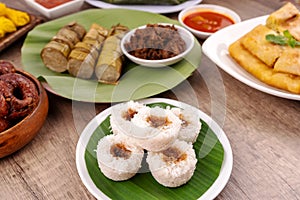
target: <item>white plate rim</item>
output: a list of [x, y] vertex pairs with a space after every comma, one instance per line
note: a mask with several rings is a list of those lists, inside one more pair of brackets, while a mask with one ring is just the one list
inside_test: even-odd
[[112, 4], [100, 1], [101, 0], [84, 0], [88, 3], [96, 7], [103, 8], [124, 8], [128, 9], [139, 10], [148, 12], [159, 13], [163, 14], [164, 13], [170, 13], [179, 11], [187, 7], [195, 5], [202, 2], [202, 0], [189, 0], [183, 3], [176, 5], [120, 5]]
[[273, 95], [279, 97], [294, 100], [300, 100], [300, 95], [291, 93], [290, 92], [275, 88], [262, 82], [249, 73], [237, 64], [230, 56], [228, 52], [228, 48], [230, 44], [237, 40], [253, 28], [259, 24], [264, 24], [268, 16], [269, 15], [265, 15], [247, 20], [227, 27], [219, 31], [212, 35], [206, 40], [204, 42], [202, 46], [203, 53], [208, 57], [219, 67], [233, 77], [245, 84], [253, 88], [265, 93]]
[[[230, 143], [226, 135], [216, 122], [201, 110], [197, 109], [199, 115], [201, 119], [205, 121], [214, 132], [218, 138], [224, 149], [224, 157], [220, 173], [218, 177], [213, 184], [199, 199], [200, 200], [214, 199], [224, 188], [229, 180], [232, 171], [233, 163], [233, 155]], [[78, 173], [83, 183], [91, 194], [98, 199], [110, 199], [96, 187], [88, 173], [84, 157], [86, 147], [88, 143], [89, 139], [94, 131], [97, 127], [110, 113], [112, 107], [109, 107], [100, 113], [91, 120], [87, 125], [82, 132], [77, 144], [76, 149], [76, 165]], [[160, 98], [150, 98], [146, 99], [137, 101], [146, 104], [160, 102], [169, 104], [183, 108], [191, 106], [188, 104], [174, 100], [170, 99]]]

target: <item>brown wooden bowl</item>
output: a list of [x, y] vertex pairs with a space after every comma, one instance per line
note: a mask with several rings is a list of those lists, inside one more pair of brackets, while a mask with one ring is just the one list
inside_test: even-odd
[[15, 152], [23, 147], [31, 141], [39, 131], [43, 125], [46, 119], [48, 112], [49, 105], [47, 93], [38, 80], [32, 75], [26, 72], [18, 69], [16, 73], [23, 74], [21, 75], [25, 76], [35, 83], [38, 90], [40, 99], [38, 104], [34, 111], [32, 112], [18, 123], [6, 130], [0, 133], [0, 159]]

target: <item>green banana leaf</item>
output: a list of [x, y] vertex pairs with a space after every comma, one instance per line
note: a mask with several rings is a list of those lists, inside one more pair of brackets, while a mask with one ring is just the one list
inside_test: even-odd
[[127, 26], [131, 29], [149, 23], [160, 23], [158, 22], [178, 24], [178, 22], [161, 15], [147, 12], [122, 9], [91, 9], [67, 16], [39, 25], [29, 32], [22, 48], [22, 62], [24, 70], [32, 74], [45, 83], [49, 91], [66, 98], [81, 101], [102, 103], [103, 102], [117, 102], [140, 99], [152, 96], [173, 88], [189, 77], [196, 68], [200, 65], [201, 55], [201, 46], [195, 38], [195, 44], [191, 52], [181, 61], [171, 66], [162, 68], [149, 68], [137, 65], [127, 60], [118, 85], [101, 84], [94, 80], [84, 80], [73, 77], [67, 73], [57, 73], [52, 71], [45, 67], [40, 57], [40, 53], [42, 49], [58, 31], [61, 27], [73, 21], [76, 21], [84, 26], [88, 30], [93, 22], [108, 28], [119, 23]]
[[[88, 142], [85, 153], [85, 160], [88, 172], [95, 185], [105, 194], [112, 199], [140, 199], [149, 200], [158, 199], [162, 200], [167, 199], [177, 199], [179, 200], [190, 199], [188, 200], [197, 199], [206, 192], [215, 181], [219, 175], [224, 157], [224, 150], [222, 145], [215, 134], [209, 126], [202, 120], [202, 127], [196, 142], [194, 143], [194, 147], [198, 161], [194, 175], [188, 183], [178, 188], [167, 188], [159, 184], [152, 176], [150, 172], [137, 174], [132, 178], [126, 181], [117, 182], [107, 179], [100, 170], [97, 163], [96, 150], [99, 139], [110, 133], [111, 135], [109, 117], [107, 117], [98, 127], [93, 133]], [[200, 149], [211, 149], [205, 157], [199, 156]], [[164, 108], [172, 105], [164, 103], [148, 104], [148, 106], [160, 106]]]

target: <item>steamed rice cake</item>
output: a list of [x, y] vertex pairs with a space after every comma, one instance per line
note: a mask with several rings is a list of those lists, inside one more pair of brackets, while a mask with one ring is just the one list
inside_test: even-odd
[[112, 134], [103, 137], [99, 141], [97, 147], [97, 157], [98, 165], [102, 173], [108, 178], [115, 181], [121, 181], [129, 179], [135, 175], [141, 167], [142, 160], [144, 155], [144, 151], [140, 148], [129, 144], [119, 135]]
[[164, 186], [169, 187], [177, 187], [182, 185], [189, 181], [193, 175], [196, 168], [197, 161], [195, 152], [191, 143], [188, 143], [184, 141], [176, 140], [169, 148], [163, 151], [159, 152], [148, 152], [147, 158], [147, 162], [149, 166], [151, 173], [155, 180]]

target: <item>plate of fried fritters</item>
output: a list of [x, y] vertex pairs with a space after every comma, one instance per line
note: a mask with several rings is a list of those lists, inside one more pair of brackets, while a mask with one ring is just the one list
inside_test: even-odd
[[[223, 29], [214, 34], [205, 41], [202, 47], [205, 54], [217, 65], [226, 72], [235, 78], [251, 87], [266, 93], [287, 99], [300, 100], [300, 59], [296, 59], [300, 54], [300, 47], [296, 46], [293, 47], [287, 44], [277, 44], [266, 39], [266, 35], [271, 35], [283, 37], [285, 31], [289, 31], [295, 41], [300, 41], [298, 34], [295, 27], [300, 27], [300, 13], [293, 4], [289, 3], [279, 9], [268, 15], [250, 19]], [[286, 14], [286, 10], [289, 10], [288, 15]]]

